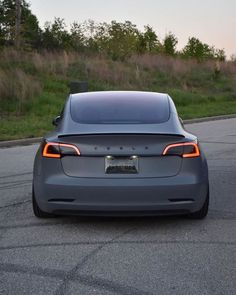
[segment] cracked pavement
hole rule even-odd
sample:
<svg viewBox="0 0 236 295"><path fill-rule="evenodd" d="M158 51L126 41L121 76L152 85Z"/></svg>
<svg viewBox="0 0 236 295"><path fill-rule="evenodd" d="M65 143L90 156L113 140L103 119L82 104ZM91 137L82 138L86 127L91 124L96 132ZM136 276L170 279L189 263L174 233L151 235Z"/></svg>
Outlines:
<svg viewBox="0 0 236 295"><path fill-rule="evenodd" d="M0 149L0 294L41 294L45 295L50 294L60 295L65 294L139 295L174 294L201 294L228 295L235 294L236 284L236 119L223 120L186 125L186 129L198 135L208 160L210 181L210 211L206 220L196 221L180 217L117 218L63 217L41 220L34 218L31 207L31 186L33 159L38 145Z"/></svg>

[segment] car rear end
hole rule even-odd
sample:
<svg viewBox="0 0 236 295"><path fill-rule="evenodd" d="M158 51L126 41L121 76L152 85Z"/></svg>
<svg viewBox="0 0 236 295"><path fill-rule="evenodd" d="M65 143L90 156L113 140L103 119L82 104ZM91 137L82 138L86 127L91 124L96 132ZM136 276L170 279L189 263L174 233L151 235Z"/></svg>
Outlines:
<svg viewBox="0 0 236 295"><path fill-rule="evenodd" d="M197 211L201 208L206 198L208 187L208 177L206 160L195 137L188 134L178 126L179 132L172 130L166 131L166 121L171 125L176 118L176 114L168 110L161 122L138 122L130 124L125 117L124 123L118 122L112 124L106 117L107 123L99 124L99 120L91 122L79 122L80 132L60 132L55 136L44 140L36 156L34 172L34 187L36 200L41 209L45 212L57 214L104 215L153 215L186 214ZM90 131L83 132L88 126Z"/></svg>

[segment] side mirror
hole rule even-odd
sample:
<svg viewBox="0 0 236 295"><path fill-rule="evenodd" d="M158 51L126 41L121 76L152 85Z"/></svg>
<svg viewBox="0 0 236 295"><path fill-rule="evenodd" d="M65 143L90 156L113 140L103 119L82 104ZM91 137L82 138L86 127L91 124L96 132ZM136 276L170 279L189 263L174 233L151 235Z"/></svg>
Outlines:
<svg viewBox="0 0 236 295"><path fill-rule="evenodd" d="M60 124L61 116L58 116L54 118L52 122L52 123L54 126L58 126L59 122Z"/></svg>

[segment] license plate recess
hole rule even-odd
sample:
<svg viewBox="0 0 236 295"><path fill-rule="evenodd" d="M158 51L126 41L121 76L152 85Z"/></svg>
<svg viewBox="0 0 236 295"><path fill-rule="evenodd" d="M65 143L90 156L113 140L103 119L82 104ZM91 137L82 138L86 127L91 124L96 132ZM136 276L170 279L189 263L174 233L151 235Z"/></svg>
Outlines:
<svg viewBox="0 0 236 295"><path fill-rule="evenodd" d="M105 159L105 173L108 174L137 174L138 172L138 164L139 160L137 156L116 156L106 156Z"/></svg>

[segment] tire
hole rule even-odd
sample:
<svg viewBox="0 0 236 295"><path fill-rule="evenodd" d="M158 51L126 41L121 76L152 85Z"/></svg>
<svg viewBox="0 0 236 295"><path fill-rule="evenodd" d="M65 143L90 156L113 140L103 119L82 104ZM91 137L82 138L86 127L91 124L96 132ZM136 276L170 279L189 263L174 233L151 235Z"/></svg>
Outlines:
<svg viewBox="0 0 236 295"><path fill-rule="evenodd" d="M33 212L36 217L41 218L49 218L56 217L53 214L47 213L41 210L37 203L37 202L35 198L34 189L32 189L32 202Z"/></svg>
<svg viewBox="0 0 236 295"><path fill-rule="evenodd" d="M207 216L208 212L209 204L209 187L208 190L207 194L206 199L201 209L200 210L189 214L188 217L188 218L195 219L203 219Z"/></svg>

